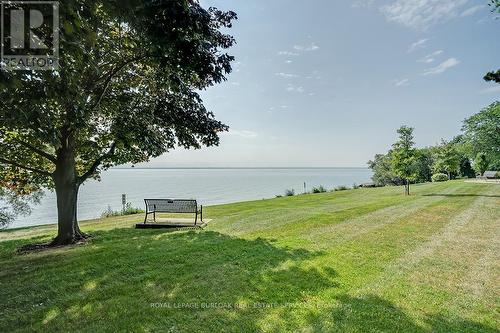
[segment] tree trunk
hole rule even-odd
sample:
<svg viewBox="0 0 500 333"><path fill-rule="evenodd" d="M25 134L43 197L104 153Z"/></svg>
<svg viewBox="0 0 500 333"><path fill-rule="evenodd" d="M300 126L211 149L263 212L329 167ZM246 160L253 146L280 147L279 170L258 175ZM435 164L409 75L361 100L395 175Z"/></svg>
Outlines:
<svg viewBox="0 0 500 333"><path fill-rule="evenodd" d="M71 145L58 150L57 157L56 169L53 176L55 187L57 200L58 220L58 236L53 240L52 245L63 245L72 244L86 238L86 234L82 233L78 225L77 216L77 202L79 186L76 169L76 165L74 151Z"/></svg>

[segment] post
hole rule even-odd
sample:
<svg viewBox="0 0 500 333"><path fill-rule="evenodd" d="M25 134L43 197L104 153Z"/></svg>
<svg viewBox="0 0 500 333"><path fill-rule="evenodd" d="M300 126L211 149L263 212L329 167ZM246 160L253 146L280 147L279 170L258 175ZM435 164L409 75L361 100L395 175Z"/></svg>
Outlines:
<svg viewBox="0 0 500 333"><path fill-rule="evenodd" d="M306 182L304 182L304 194L307 193L306 188Z"/></svg>
<svg viewBox="0 0 500 333"><path fill-rule="evenodd" d="M126 194L122 194L122 213L124 213L126 208Z"/></svg>

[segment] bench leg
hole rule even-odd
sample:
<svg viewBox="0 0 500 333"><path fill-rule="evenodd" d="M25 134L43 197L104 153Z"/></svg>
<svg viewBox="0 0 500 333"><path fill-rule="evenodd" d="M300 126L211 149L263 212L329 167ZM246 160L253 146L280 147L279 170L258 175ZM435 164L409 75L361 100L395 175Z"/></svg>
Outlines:
<svg viewBox="0 0 500 333"><path fill-rule="evenodd" d="M198 211L197 213L196 211L195 216L195 222L194 224L196 227L197 223Z"/></svg>

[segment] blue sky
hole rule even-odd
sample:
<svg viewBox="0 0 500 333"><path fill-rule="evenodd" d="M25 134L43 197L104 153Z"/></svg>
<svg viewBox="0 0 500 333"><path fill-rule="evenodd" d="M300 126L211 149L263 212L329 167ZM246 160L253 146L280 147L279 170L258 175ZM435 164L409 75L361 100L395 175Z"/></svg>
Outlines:
<svg viewBox="0 0 500 333"><path fill-rule="evenodd" d="M202 5L237 11L239 18L231 32L239 42L231 51L237 59L227 82L202 93L206 105L222 121L231 126L231 132L223 135L220 147L191 151L177 150L150 162L148 166L230 166L234 167L251 166L310 166L363 167L374 154L385 152L396 139L396 130L402 123L415 127L416 142L420 146L435 144L443 138L450 138L459 133L462 120L500 98L500 86L483 82L482 77L486 71L500 68L500 20L495 20L485 0L370 0L348 1L316 0L201 0Z"/></svg>

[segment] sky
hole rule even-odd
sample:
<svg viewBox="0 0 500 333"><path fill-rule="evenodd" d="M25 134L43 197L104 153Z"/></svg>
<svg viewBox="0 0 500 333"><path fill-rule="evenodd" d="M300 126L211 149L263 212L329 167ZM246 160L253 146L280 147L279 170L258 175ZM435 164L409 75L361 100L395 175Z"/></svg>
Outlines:
<svg viewBox="0 0 500 333"><path fill-rule="evenodd" d="M463 120L500 98L500 85L484 82L482 78L486 72L500 68L500 23L487 5L487 0L210 0L200 0L203 6L236 11L239 19L229 31L237 40L237 45L229 51L235 56L234 71L228 77L228 81L201 93L207 108L232 129L222 135L220 146L189 151L178 149L141 166L156 167L363 167L377 153L385 153L397 138L396 129L405 124L415 128L415 141L418 146L432 145L459 134Z"/></svg>

